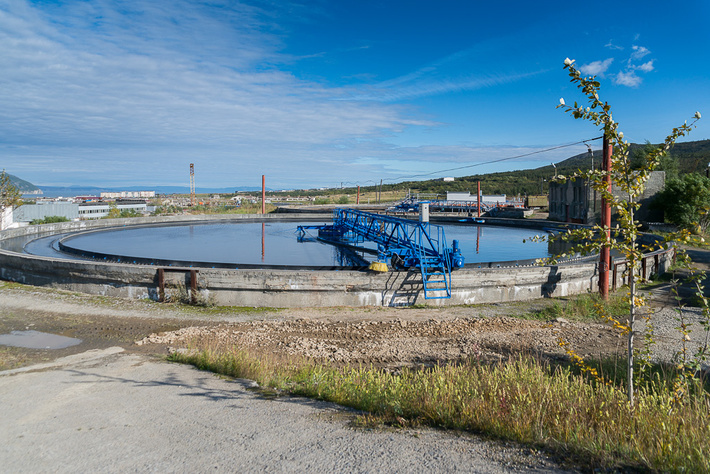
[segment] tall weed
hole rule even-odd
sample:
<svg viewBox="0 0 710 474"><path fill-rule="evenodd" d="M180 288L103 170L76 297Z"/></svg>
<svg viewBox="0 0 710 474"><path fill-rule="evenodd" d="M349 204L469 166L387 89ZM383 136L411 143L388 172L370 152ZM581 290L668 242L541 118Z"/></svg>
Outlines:
<svg viewBox="0 0 710 474"><path fill-rule="evenodd" d="M640 389L633 409L622 390L574 372L572 367L552 366L530 357L515 357L504 363L485 365L473 361L458 365L444 365L422 370L404 369L398 375L372 367L349 367L337 369L305 361L274 361L262 355L258 357L242 351L234 350L220 353L208 352L174 355L173 359L227 375L254 379L264 386L277 388L290 393L329 401L366 411L379 422L400 425L426 425L468 431L547 448L569 456L588 467L635 468L677 472L710 472L710 398L698 381L688 381L688 396L678 400L668 379L660 370Z"/></svg>

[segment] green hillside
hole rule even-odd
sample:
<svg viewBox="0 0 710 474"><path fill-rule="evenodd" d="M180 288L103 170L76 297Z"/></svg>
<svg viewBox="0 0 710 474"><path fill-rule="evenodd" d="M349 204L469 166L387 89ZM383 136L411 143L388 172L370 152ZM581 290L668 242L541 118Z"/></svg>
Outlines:
<svg viewBox="0 0 710 474"><path fill-rule="evenodd" d="M8 173L8 177L9 177L12 184L16 187L23 193L28 193L39 190L39 188L31 183Z"/></svg>
<svg viewBox="0 0 710 474"><path fill-rule="evenodd" d="M670 150L669 157L673 159L677 164L680 173L699 172L704 173L710 162L710 140L706 140L678 143ZM577 155L557 164L558 169L589 169L591 161L587 152L582 154ZM631 157L636 152L642 151L647 145L635 144L630 144L630 151ZM601 150L594 152L594 162L597 167L601 159ZM547 166L543 168L552 170L552 166Z"/></svg>
<svg viewBox="0 0 710 474"><path fill-rule="evenodd" d="M414 192L444 194L448 191L467 191L475 193L477 181L481 182L482 192L486 194L505 194L509 196L545 194L548 192L548 181L555 173L553 166L548 165L541 168L474 175L458 178L453 182L445 182L441 180L411 181L382 186L383 191L410 189ZM675 168L679 174L694 172L705 173L710 161L710 140L677 143L671 150L668 158L665 163L669 168ZM581 153L556 164L558 174L569 175L580 169L586 170L592 167L592 157L587 153ZM631 144L630 149L631 156L642 152L646 144ZM602 156L600 149L593 152L594 167L600 167ZM352 190L327 190L326 194L341 193L352 193ZM369 187L362 190L371 191L377 187Z"/></svg>

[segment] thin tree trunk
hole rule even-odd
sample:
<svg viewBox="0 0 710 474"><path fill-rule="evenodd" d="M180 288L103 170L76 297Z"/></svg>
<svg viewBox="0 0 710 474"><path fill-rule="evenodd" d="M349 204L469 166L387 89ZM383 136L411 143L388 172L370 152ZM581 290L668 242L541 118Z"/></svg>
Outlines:
<svg viewBox="0 0 710 474"><path fill-rule="evenodd" d="M634 402L634 385L633 381L634 371L634 334L635 312L635 297L636 293L635 274L637 264L635 255L636 245L635 233L631 243L631 252L629 260L629 281L630 303L630 310L628 322L629 331L628 338L627 371L628 401L633 408ZM631 222L634 222L633 216L634 216L632 204L629 208Z"/></svg>
<svg viewBox="0 0 710 474"><path fill-rule="evenodd" d="M635 312L635 297L636 289L634 271L635 273L635 264L631 266L629 281L631 300L629 319L628 324L629 328L628 341L628 355L627 359L628 365L627 369L628 377L628 399L632 407L634 403L634 385L633 381L634 373L634 334Z"/></svg>

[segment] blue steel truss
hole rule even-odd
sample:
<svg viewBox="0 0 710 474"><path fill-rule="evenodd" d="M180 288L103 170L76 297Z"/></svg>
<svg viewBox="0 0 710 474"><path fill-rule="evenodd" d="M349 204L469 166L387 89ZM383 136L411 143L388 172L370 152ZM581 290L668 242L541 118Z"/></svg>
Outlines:
<svg viewBox="0 0 710 474"><path fill-rule="evenodd" d="M378 244L379 261L391 260L391 264L396 268L418 268L421 273L425 299L434 299L451 298L451 269L463 266L463 258L458 248L458 242L454 240L452 249L448 247L443 226L350 209L335 209L333 215L333 224L326 226L305 226L299 229L303 232L303 228L318 228L320 239L336 243L350 243L367 240Z"/></svg>

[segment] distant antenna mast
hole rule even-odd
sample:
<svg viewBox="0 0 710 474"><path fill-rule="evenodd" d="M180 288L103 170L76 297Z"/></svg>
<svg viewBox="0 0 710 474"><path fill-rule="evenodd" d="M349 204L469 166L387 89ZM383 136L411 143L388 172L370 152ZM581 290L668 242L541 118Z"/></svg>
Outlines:
<svg viewBox="0 0 710 474"><path fill-rule="evenodd" d="M588 144L586 144L587 148L588 148L588 152L590 156L591 160L591 169L594 170L594 155L591 146Z"/></svg>
<svg viewBox="0 0 710 474"><path fill-rule="evenodd" d="M192 162L190 165L190 200L191 206L194 206L195 202L195 192L194 171L194 165Z"/></svg>

